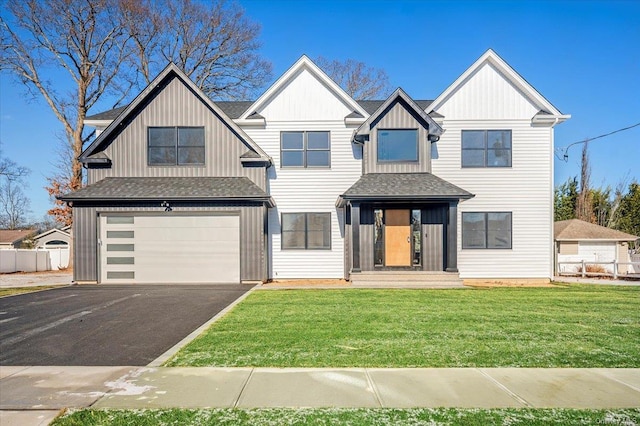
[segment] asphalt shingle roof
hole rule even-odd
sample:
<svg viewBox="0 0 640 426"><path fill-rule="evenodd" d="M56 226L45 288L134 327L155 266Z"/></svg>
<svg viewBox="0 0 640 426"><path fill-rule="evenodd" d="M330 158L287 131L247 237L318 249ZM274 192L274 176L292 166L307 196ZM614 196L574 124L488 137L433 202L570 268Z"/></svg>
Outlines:
<svg viewBox="0 0 640 426"><path fill-rule="evenodd" d="M222 109L225 114L232 119L237 119L256 101L215 101L216 105ZM87 120L114 120L127 106L122 106L117 108L86 117ZM386 101L384 100L362 100L357 101L367 113L372 114ZM415 102L423 109L427 108L432 102L432 100L416 100ZM440 116L439 114L433 112L429 114L435 116Z"/></svg>
<svg viewBox="0 0 640 426"><path fill-rule="evenodd" d="M616 230L576 219L570 219L572 220L558 221L554 223L554 235L555 239L560 241L567 240L587 240L591 239L598 240L621 241L634 241L640 238L640 237L629 234Z"/></svg>
<svg viewBox="0 0 640 426"><path fill-rule="evenodd" d="M36 230L34 229L10 230L6 230L2 229L0 232L0 243L5 244L12 244L18 242L23 239L31 235L35 234Z"/></svg>
<svg viewBox="0 0 640 426"><path fill-rule="evenodd" d="M104 201L113 200L121 201L144 200L213 200L220 199L261 200L266 201L270 199L269 195L246 177L109 177L71 193L63 195L60 199L66 201L82 201L97 200Z"/></svg>
<svg viewBox="0 0 640 426"><path fill-rule="evenodd" d="M366 198L368 199L379 198L397 198L410 199L419 198L462 199L472 198L474 195L430 173L372 173L364 175L341 196L346 199Z"/></svg>

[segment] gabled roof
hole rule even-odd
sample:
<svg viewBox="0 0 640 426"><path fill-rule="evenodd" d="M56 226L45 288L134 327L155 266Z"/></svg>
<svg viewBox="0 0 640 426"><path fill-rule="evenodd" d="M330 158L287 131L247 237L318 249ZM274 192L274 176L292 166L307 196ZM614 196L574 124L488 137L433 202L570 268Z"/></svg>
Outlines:
<svg viewBox="0 0 640 426"><path fill-rule="evenodd" d="M306 69L317 78L330 90L348 106L350 110L357 112L363 116L367 116L368 114L361 105L352 98L336 83L323 71L305 55L304 55L295 63L274 83L249 107L245 111L238 119L246 119L252 114L258 111L275 96L283 88L298 75L299 72Z"/></svg>
<svg viewBox="0 0 640 426"><path fill-rule="evenodd" d="M554 223L554 238L558 241L581 241L586 240L609 241L637 241L640 237L629 234L616 230L576 219L570 219L572 220L558 221Z"/></svg>
<svg viewBox="0 0 640 426"><path fill-rule="evenodd" d="M62 234L63 235L69 237L71 236L70 233L65 231L64 228L60 229L56 228L52 228L52 229L46 231L33 237L34 241L54 233Z"/></svg>
<svg viewBox="0 0 640 426"><path fill-rule="evenodd" d="M370 201L395 200L456 200L473 198L474 195L463 189L430 173L370 173L364 175L343 194L339 198L337 205L342 206L345 200L366 200Z"/></svg>
<svg viewBox="0 0 640 426"><path fill-rule="evenodd" d="M427 113L436 110L441 106L474 75L486 64L490 64L494 67L525 95L538 109L548 113L555 119L559 121L563 121L571 117L568 115L564 115L556 108L533 87L498 55L491 49L489 49L476 61L441 94L432 102L426 110Z"/></svg>
<svg viewBox="0 0 640 426"><path fill-rule="evenodd" d="M20 230L0 230L0 244L16 244L28 237L34 234L37 231L33 229L24 229Z"/></svg>
<svg viewBox="0 0 640 426"><path fill-rule="evenodd" d="M417 115L418 118L419 116L428 127L429 133L437 136L441 135L444 131L441 126L436 123L415 101L400 88L397 88L385 101L380 104L377 108L355 131L354 136L362 134L368 134L371 126L382 114L386 113L388 108L396 102L401 101Z"/></svg>
<svg viewBox="0 0 640 426"><path fill-rule="evenodd" d="M165 69L128 105L119 111L115 110L106 113L114 114L118 112L117 116L108 126L91 144L80 156L79 160L84 163L94 154L100 151L104 144L109 141L113 133L117 131L118 127L141 105L150 97L154 95L158 90L162 90L161 84L164 80L173 75L179 79L204 103L249 147L258 153L266 161L271 161L269 156L232 120L227 116L219 106L215 103L181 70L173 63L169 63Z"/></svg>
<svg viewBox="0 0 640 426"><path fill-rule="evenodd" d="M83 201L117 201L121 202L132 201L242 201L257 201L266 202L270 207L274 202L267 193L246 177L109 177L74 192L57 197L62 200L78 202Z"/></svg>

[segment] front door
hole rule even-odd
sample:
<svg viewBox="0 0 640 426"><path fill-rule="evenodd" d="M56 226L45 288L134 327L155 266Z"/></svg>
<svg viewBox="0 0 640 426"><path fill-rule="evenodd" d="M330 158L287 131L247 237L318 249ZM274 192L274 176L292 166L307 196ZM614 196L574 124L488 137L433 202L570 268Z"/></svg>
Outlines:
<svg viewBox="0 0 640 426"><path fill-rule="evenodd" d="M407 209L387 209L385 212L385 231L384 235L385 247L385 266L398 267L405 267L412 266L411 249L411 211Z"/></svg>

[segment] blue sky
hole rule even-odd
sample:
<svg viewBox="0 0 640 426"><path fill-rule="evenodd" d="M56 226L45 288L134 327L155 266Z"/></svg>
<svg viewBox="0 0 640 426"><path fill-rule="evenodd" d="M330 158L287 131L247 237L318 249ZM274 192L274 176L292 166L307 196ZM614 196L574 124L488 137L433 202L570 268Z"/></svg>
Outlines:
<svg viewBox="0 0 640 426"><path fill-rule="evenodd" d="M262 25L262 56L273 63L275 79L303 54L313 58L320 55L330 59L355 59L386 70L394 87L400 86L415 99L434 99L486 50L492 48L563 113L573 115L570 120L556 127L555 140L558 148L640 122L640 1L365 1L312 1L240 0L248 16ZM42 99L30 100L7 73L0 75L0 139L4 155L32 170L26 191L31 200L34 220L41 218L51 204L44 189L46 178L55 172L57 137L63 132L61 127ZM590 143L592 186L615 185L626 176L640 181L640 126ZM570 149L568 162L555 160L556 184L579 174L581 144ZM91 114L109 108L111 100L105 99Z"/></svg>

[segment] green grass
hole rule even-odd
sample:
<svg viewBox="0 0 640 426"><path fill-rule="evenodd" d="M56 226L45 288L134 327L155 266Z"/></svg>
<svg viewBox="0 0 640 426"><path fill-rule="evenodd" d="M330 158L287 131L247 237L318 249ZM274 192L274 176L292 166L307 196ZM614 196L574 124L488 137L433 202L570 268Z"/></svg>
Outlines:
<svg viewBox="0 0 640 426"><path fill-rule="evenodd" d="M640 288L626 287L570 285L550 288L503 288L456 290L318 290L256 291L166 363L171 366L345 367L640 367Z"/></svg>
<svg viewBox="0 0 640 426"><path fill-rule="evenodd" d="M51 424L55 426L130 425L244 425L258 426L263 425L331 425L339 424L358 425L456 425L472 426L501 425L591 425L595 424L632 426L640 424L640 409L620 410L525 409L257 409L253 410L221 409L191 410L179 409L157 410L99 410L83 409L59 418Z"/></svg>
<svg viewBox="0 0 640 426"><path fill-rule="evenodd" d="M0 288L0 297L10 296L15 295L27 293L40 291L58 287L60 287L56 285L46 285L42 286L25 287L5 288Z"/></svg>

